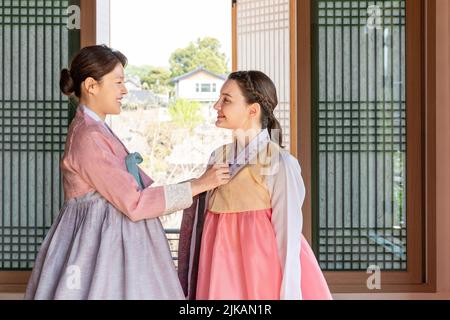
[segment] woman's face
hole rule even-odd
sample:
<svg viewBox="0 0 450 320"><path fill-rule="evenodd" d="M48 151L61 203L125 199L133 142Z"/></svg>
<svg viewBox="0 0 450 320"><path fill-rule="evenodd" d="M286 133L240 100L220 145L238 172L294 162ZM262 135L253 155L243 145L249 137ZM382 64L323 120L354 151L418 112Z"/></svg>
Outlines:
<svg viewBox="0 0 450 320"><path fill-rule="evenodd" d="M98 88L96 91L96 104L100 109L99 111L106 115L109 114L119 114L121 111L121 102L123 98L128 92L125 86L124 77L124 69L122 64L118 63L114 69L110 73L106 74L98 84Z"/></svg>
<svg viewBox="0 0 450 320"><path fill-rule="evenodd" d="M222 128L236 130L238 129L247 130L252 127L252 114L248 104L239 87L235 80L227 80L222 87L219 100L215 103L214 108L217 112L217 117L216 126Z"/></svg>

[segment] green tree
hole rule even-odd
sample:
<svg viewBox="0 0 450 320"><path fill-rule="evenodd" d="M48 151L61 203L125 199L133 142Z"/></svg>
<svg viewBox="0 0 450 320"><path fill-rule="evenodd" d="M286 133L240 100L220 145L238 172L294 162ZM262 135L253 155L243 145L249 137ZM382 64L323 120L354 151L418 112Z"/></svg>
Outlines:
<svg viewBox="0 0 450 320"><path fill-rule="evenodd" d="M165 68L161 67L152 67L141 79L142 84L147 84L148 87L152 92L160 94L168 93L171 89L173 87L171 83L171 75L169 70Z"/></svg>
<svg viewBox="0 0 450 320"><path fill-rule="evenodd" d="M226 55L220 51L221 47L219 40L210 37L206 37L190 43L187 47L178 49L173 52L169 60L170 66L171 76L176 77L193 70L201 66L210 71L219 74L224 74L228 73Z"/></svg>
<svg viewBox="0 0 450 320"><path fill-rule="evenodd" d="M166 68L162 67L156 67L149 65L136 66L134 65L128 65L125 71L127 77L138 76L144 89L149 90L155 93L161 94L165 94L170 92L173 88L173 84L171 82L171 75L170 71Z"/></svg>
<svg viewBox="0 0 450 320"><path fill-rule="evenodd" d="M129 77L132 76L137 76L142 79L142 78L150 72L154 67L149 65L142 65L138 66L134 65L127 65L125 69L125 75Z"/></svg>
<svg viewBox="0 0 450 320"><path fill-rule="evenodd" d="M168 111L171 117L173 122L180 127L187 128L191 130L197 125L205 121L200 113L201 106L199 102L182 99L178 99L169 105Z"/></svg>

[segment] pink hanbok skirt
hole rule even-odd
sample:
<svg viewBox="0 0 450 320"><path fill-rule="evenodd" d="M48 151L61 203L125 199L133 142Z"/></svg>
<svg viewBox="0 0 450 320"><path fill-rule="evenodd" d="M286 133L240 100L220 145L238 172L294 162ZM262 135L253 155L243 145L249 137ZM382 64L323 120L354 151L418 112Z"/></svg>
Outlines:
<svg viewBox="0 0 450 320"><path fill-rule="evenodd" d="M271 221L272 209L252 211L237 213L216 214L208 211L204 225L200 256L196 299L201 300L280 300L280 291L282 279L282 272L278 256L276 238ZM306 240L302 234L301 250L299 257L301 261L301 281L300 285L303 299L316 300L328 299L332 298L327 284L313 252Z"/></svg>

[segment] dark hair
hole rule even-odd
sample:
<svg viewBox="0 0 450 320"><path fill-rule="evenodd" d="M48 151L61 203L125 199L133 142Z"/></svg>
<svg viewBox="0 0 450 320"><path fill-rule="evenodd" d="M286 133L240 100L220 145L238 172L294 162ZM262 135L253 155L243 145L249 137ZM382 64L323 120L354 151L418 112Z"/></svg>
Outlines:
<svg viewBox="0 0 450 320"><path fill-rule="evenodd" d="M254 103L259 103L261 107L261 123L263 129L267 128L272 139L272 130L279 130L279 138L278 142L281 147L282 145L282 129L279 122L274 115L274 111L278 104L276 88L272 80L267 75L260 71L250 70L252 71L239 71L231 73L228 77L228 80L232 80L236 81L247 103L251 104Z"/></svg>
<svg viewBox="0 0 450 320"><path fill-rule="evenodd" d="M111 72L119 63L125 67L127 63L127 59L125 55L104 45L96 45L85 47L79 51L73 59L70 65L70 70L65 68L61 71L60 82L60 88L63 94L71 96L74 93L79 99L81 96L81 84L86 78L91 77L96 80L99 81L107 74Z"/></svg>

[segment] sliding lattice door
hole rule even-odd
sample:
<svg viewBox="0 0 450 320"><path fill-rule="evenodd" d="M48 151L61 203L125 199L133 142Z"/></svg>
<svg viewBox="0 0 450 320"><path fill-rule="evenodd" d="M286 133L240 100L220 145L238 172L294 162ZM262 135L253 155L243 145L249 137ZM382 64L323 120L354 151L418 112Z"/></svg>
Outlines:
<svg viewBox="0 0 450 320"><path fill-rule="evenodd" d="M69 119L67 99L59 93L59 75L61 68L67 67L71 51L77 50L78 31L70 31L67 27L69 1L65 0L42 1L38 0L0 0L0 271L25 270L31 269L41 242L63 204L63 198L59 162L62 156Z"/></svg>

